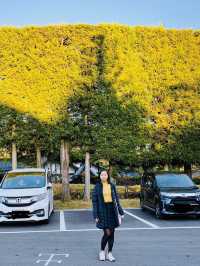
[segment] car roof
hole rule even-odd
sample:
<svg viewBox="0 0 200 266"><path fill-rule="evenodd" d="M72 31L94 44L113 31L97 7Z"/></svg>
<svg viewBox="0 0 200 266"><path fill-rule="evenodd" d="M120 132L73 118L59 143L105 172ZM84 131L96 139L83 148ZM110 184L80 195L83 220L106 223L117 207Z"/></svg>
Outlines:
<svg viewBox="0 0 200 266"><path fill-rule="evenodd" d="M181 175L189 176L185 173L158 173L160 174L155 174L155 176L181 176L179 175L183 176Z"/></svg>
<svg viewBox="0 0 200 266"><path fill-rule="evenodd" d="M19 168L17 169L12 170L7 172L10 173L28 173L32 172L30 173L34 172L38 173L39 172L44 173L47 171L43 168Z"/></svg>
<svg viewBox="0 0 200 266"><path fill-rule="evenodd" d="M182 174L188 175L184 172L178 172L172 171L174 172L164 171L159 171L161 172L157 171L153 172L155 171L147 171L143 174L151 174L152 175L153 173L154 176L161 175L184 175Z"/></svg>

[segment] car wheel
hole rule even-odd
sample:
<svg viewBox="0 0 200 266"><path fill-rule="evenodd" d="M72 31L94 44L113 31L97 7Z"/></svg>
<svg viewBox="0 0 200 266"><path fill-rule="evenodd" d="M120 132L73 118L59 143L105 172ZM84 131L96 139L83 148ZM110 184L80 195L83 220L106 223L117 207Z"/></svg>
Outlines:
<svg viewBox="0 0 200 266"><path fill-rule="evenodd" d="M54 214L55 213L54 204L53 205L52 210L52 214Z"/></svg>
<svg viewBox="0 0 200 266"><path fill-rule="evenodd" d="M48 218L44 220L43 219L43 224L49 224L50 218L50 204L48 207Z"/></svg>
<svg viewBox="0 0 200 266"><path fill-rule="evenodd" d="M161 219L163 218L163 213L162 215L161 210L159 202L156 203L155 212L156 218Z"/></svg>
<svg viewBox="0 0 200 266"><path fill-rule="evenodd" d="M144 201L140 196L140 207L142 211L145 211L144 202Z"/></svg>

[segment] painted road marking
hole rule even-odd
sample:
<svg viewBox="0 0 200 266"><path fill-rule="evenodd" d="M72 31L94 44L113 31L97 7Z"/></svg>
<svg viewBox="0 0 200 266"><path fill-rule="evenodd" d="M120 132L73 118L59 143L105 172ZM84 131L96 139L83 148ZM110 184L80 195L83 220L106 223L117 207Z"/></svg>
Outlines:
<svg viewBox="0 0 200 266"><path fill-rule="evenodd" d="M48 230L49 227L45 227L48 229L46 230L33 230L32 228L34 227L29 228L32 230L20 230L16 227L15 231L4 231L0 231L0 234L22 234L41 233L50 233L69 232L82 232L97 231L101 230L94 227L94 228L67 229L63 210L60 211L60 219L58 225L60 224L60 228L56 229L50 229ZM185 229L200 229L200 225L198 226L187 225L185 226L182 224L179 226L159 226L144 219L128 211L127 207L124 211L126 214L148 225L148 227L121 227L116 229L120 231L135 230L142 230L157 229L162 230ZM133 210L137 208L131 208ZM80 210L84 210L86 209L82 209ZM80 221L81 223L81 218ZM1 230L1 226L0 229Z"/></svg>
<svg viewBox="0 0 200 266"><path fill-rule="evenodd" d="M124 210L125 213L134 218L146 224L155 229L160 228L159 226L148 221L138 216L133 214L126 210Z"/></svg>
<svg viewBox="0 0 200 266"><path fill-rule="evenodd" d="M75 211L73 212L80 211L92 211L92 209L90 208L84 208L80 209L76 208L77 209L62 209L62 210L63 211L68 212L72 212ZM57 212L61 211L61 210L55 210L55 212Z"/></svg>
<svg viewBox="0 0 200 266"><path fill-rule="evenodd" d="M83 208L79 209L77 208L75 209L61 209L63 210L61 211L68 212L72 212L75 211L73 212L80 211L92 211L92 208ZM127 210L137 210L142 208L124 208ZM55 212L60 212L61 210L57 209L55 210L53 211Z"/></svg>
<svg viewBox="0 0 200 266"><path fill-rule="evenodd" d="M63 231L57 230L35 231L15 231L11 232L11 231L0 232L0 234L23 234L40 233L53 233L74 232L78 232L101 231L101 229L93 229L89 228L91 229L67 229ZM149 227L126 227L118 228L115 230L119 231L140 230L158 230L162 231L162 230L187 229L200 229L200 226L179 226L181 227L175 226L177 227L155 227L157 228Z"/></svg>
<svg viewBox="0 0 200 266"><path fill-rule="evenodd" d="M60 231L65 231L66 229L65 219L64 215L64 211L60 211Z"/></svg>
<svg viewBox="0 0 200 266"><path fill-rule="evenodd" d="M61 258L59 259L54 258L57 256L68 258L69 256L69 254L62 254L46 253L41 253L37 256L39 257L46 256L49 258L45 259L39 259L35 262L38 263L44 262L44 266L48 266L50 263L55 262L59 264L62 263L62 259Z"/></svg>

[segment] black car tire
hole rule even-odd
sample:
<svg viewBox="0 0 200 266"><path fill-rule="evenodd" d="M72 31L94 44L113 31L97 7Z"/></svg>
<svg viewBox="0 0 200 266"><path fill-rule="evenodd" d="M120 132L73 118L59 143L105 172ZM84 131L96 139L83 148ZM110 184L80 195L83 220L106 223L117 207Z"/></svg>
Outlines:
<svg viewBox="0 0 200 266"><path fill-rule="evenodd" d="M159 202L157 202L155 208L155 214L157 219L161 219L165 216L161 213L161 210Z"/></svg>
<svg viewBox="0 0 200 266"><path fill-rule="evenodd" d="M144 202L145 201L141 198L143 197L140 197L140 207L142 211L145 211Z"/></svg>
<svg viewBox="0 0 200 266"><path fill-rule="evenodd" d="M49 224L50 220L50 206L49 204L48 211L48 218L44 220L43 219L43 224Z"/></svg>

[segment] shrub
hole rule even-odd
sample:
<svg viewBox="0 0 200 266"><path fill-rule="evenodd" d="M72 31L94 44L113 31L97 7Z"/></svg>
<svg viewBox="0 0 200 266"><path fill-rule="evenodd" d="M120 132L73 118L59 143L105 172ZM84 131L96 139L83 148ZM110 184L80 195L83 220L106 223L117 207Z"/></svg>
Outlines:
<svg viewBox="0 0 200 266"><path fill-rule="evenodd" d="M128 192L127 192L125 187L123 186L117 186L117 191L121 199L130 198L135 198L139 196L140 190L140 185L135 185L133 186L129 186L128 188ZM79 200L83 199L84 193L84 185L82 184L72 184L70 185L71 199L74 200ZM61 199L62 189L62 184L53 184L54 194L54 199L57 200ZM91 194L94 187L94 185L91 185Z"/></svg>

